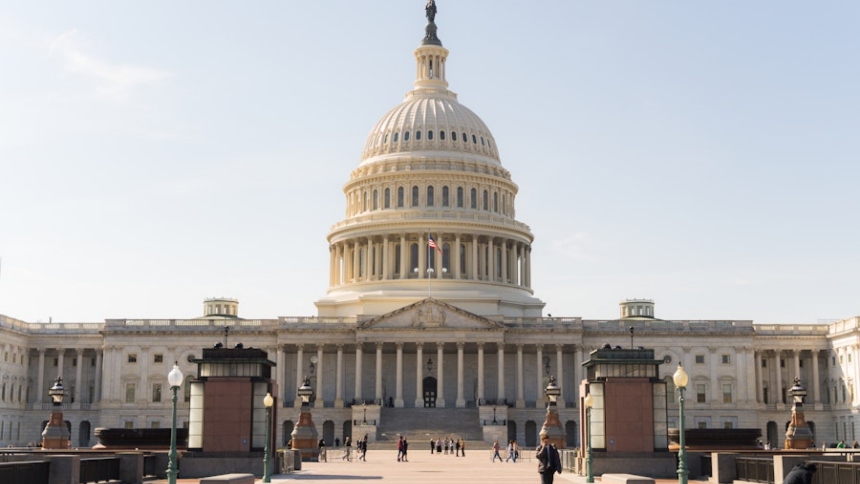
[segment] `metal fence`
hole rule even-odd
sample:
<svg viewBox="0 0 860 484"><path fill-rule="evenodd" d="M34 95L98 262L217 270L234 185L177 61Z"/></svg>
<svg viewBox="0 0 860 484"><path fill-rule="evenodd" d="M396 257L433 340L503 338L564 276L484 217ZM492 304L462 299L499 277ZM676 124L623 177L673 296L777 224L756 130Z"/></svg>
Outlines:
<svg viewBox="0 0 860 484"><path fill-rule="evenodd" d="M807 463L815 463L818 469L813 476L812 484L860 484L860 462L845 462L808 460ZM778 484L782 482L782 477L777 481L775 480L773 458L747 457L739 457L735 460L737 475L737 480L742 481L772 484Z"/></svg>
<svg viewBox="0 0 860 484"><path fill-rule="evenodd" d="M49 462L38 461L40 462L26 462L0 463L0 483L7 484L47 484L49 479Z"/></svg>
<svg viewBox="0 0 860 484"><path fill-rule="evenodd" d="M120 475L120 460L116 457L103 457L101 458L95 458L81 459L80 464L80 483L83 484L103 482L108 482L112 480L118 480Z"/></svg>

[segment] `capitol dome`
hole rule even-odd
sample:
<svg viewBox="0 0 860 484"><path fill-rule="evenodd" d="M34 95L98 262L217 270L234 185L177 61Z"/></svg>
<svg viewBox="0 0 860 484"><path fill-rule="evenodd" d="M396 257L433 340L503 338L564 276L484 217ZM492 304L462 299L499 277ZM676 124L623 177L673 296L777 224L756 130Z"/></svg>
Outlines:
<svg viewBox="0 0 860 484"><path fill-rule="evenodd" d="M368 316L384 314L430 297L479 315L503 317L539 317L545 304L534 296L531 287L531 245L534 238L528 226L516 220L515 203L518 187L501 163L495 140L486 124L472 111L458 102L457 95L448 89L446 66L448 53L437 36L434 20L429 17L424 40L415 50L416 78L404 101L383 115L370 132L359 163L344 186L346 217L333 225L327 237L330 250L330 281L326 296L316 302L321 317Z"/></svg>

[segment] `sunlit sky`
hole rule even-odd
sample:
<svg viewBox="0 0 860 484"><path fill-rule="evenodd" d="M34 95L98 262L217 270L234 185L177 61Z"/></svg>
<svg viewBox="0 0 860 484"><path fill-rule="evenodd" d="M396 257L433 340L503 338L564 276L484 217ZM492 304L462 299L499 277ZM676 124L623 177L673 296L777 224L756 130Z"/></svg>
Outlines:
<svg viewBox="0 0 860 484"><path fill-rule="evenodd" d="M28 321L82 322L118 318L187 318L201 316L204 297L238 297L241 317L312 316L328 285L328 229L346 215L343 187L375 122L412 88L415 50L424 34L424 0L212 1L53 1L3 0L0 15L0 314ZM447 79L460 101L481 116L493 133L504 164L519 187L516 216L533 231L533 290L546 304L544 314L600 319L618 317L618 302L626 298L654 298L657 317L669 319L750 319L760 323L811 323L860 315L860 2L756 1L569 1L439 0L436 21L442 43L450 50Z"/></svg>

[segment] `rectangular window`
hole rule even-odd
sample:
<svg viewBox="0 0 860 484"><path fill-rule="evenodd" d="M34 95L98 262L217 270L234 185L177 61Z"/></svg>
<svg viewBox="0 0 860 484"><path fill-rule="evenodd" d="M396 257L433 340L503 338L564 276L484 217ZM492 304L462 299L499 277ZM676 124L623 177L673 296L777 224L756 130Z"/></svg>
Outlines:
<svg viewBox="0 0 860 484"><path fill-rule="evenodd" d="M785 368L785 360L780 358L779 360L780 364L780 368Z"/></svg>
<svg viewBox="0 0 860 484"><path fill-rule="evenodd" d="M698 403L706 403L706 385L704 384L696 384L697 402Z"/></svg>
<svg viewBox="0 0 860 484"><path fill-rule="evenodd" d="M53 361L53 366L56 367L57 367L59 362L58 358L54 358Z"/></svg>
<svg viewBox="0 0 860 484"><path fill-rule="evenodd" d="M124 424L124 428L127 429L133 429L134 427L134 422L132 421L125 421Z"/></svg>
<svg viewBox="0 0 860 484"><path fill-rule="evenodd" d="M766 359L762 359L761 362L761 367L763 368L767 368L767 361Z"/></svg>
<svg viewBox="0 0 860 484"><path fill-rule="evenodd" d="M722 363L725 364L731 364L731 355L726 354L722 354L724 355L721 355Z"/></svg>
<svg viewBox="0 0 860 484"><path fill-rule="evenodd" d="M96 358L91 358L91 366L94 367L96 366Z"/></svg>
<svg viewBox="0 0 860 484"><path fill-rule="evenodd" d="M127 362L130 363L136 363L137 361L137 355L135 354L128 354L127 358Z"/></svg>
<svg viewBox="0 0 860 484"><path fill-rule="evenodd" d="M724 428L727 429L733 429L734 427L734 426L733 422L729 421L725 421L727 422L724 422Z"/></svg>
<svg viewBox="0 0 860 484"><path fill-rule="evenodd" d="M703 364L705 363L705 359L704 355L695 355L695 363L698 364Z"/></svg>
<svg viewBox="0 0 860 484"><path fill-rule="evenodd" d="M842 364L844 363L844 355L840 355L839 358L839 363Z"/></svg>
<svg viewBox="0 0 860 484"><path fill-rule="evenodd" d="M160 427L160 422L158 421L154 421L150 423L150 428L155 429L159 429Z"/></svg>
<svg viewBox="0 0 860 484"><path fill-rule="evenodd" d="M77 359L73 359L72 362L72 366L75 367L77 366Z"/></svg>
<svg viewBox="0 0 860 484"><path fill-rule="evenodd" d="M125 398L126 403L135 403L135 385L136 384L130 383L126 385L126 400Z"/></svg>
<svg viewBox="0 0 860 484"><path fill-rule="evenodd" d="M160 383L154 383L152 387L152 401L156 403L157 403L161 402L162 396L162 387Z"/></svg>
<svg viewBox="0 0 860 484"><path fill-rule="evenodd" d="M699 421L697 425L697 428L702 429L707 429L707 422L703 421Z"/></svg>
<svg viewBox="0 0 860 484"><path fill-rule="evenodd" d="M723 403L732 403L732 385L730 384L723 384L722 387L723 399Z"/></svg>
<svg viewBox="0 0 860 484"><path fill-rule="evenodd" d="M163 361L163 355L161 354L155 354L154 357L154 363L162 363Z"/></svg>

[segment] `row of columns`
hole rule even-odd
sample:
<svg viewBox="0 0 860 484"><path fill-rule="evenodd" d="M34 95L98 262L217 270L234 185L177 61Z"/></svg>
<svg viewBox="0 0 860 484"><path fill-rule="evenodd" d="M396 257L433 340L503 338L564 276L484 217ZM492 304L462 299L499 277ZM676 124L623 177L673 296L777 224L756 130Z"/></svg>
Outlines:
<svg viewBox="0 0 860 484"><path fill-rule="evenodd" d="M506 238L499 244L494 240L498 237L488 236L455 234L451 237L441 235L434 241L440 249L447 243L455 249L448 251L449 267L443 267L442 257L437 253L433 261L433 274L428 269L428 259L429 241L424 234L383 235L380 242L371 237L359 237L334 243L330 248L330 287L364 281L441 277L446 270L453 279L498 281L518 286L531 287L531 245ZM418 246L417 260L412 260L410 247L413 243ZM496 248L501 248L497 269ZM461 270L464 265L461 257L465 257L465 272ZM396 263L399 259L399 270L395 274ZM481 242L480 238L486 238L486 242Z"/></svg>
<svg viewBox="0 0 860 484"><path fill-rule="evenodd" d="M403 390L404 357L402 341L395 344L395 387L393 401L395 407L403 407L405 402ZM444 391L445 374L444 342L435 343L436 355L436 366L435 371L437 382L436 407L445 407L447 403ZM464 343L458 342L456 358L456 397L453 405L458 408L466 407L466 400L464 394ZM434 343L417 342L415 355L416 367L416 393L414 403L415 407L423 407L424 346ZM334 407L343 407L344 344L336 345L335 394ZM495 343L498 373L496 401L506 400L505 343ZM516 407L525 407L524 388L524 344L516 344L516 367L517 383ZM355 344L355 381L354 394L356 399L364 401L363 375L364 361L364 344ZM315 368L317 398L314 405L318 407L324 406L323 398L325 386L323 365L324 345L316 345L316 359ZM375 349L375 375L374 402L380 402L384 399L382 384L383 360L382 356L385 343L378 342L373 345ZM477 343L477 400L485 401L485 345L494 343ZM305 374L305 349L304 345L296 345L295 382L301 382ZM555 344L556 365L554 374L560 386L564 380L564 366L563 361L565 345ZM282 347L278 349L276 379L280 388L285 388L285 373L280 370L286 360L286 350ZM575 383L582 379L582 348L576 345L573 369ZM543 360L543 345L534 345L536 357L536 375L543 375L547 372ZM544 395L545 383L539 377L535 383L536 396ZM535 407L543 407L543 402L539 397ZM562 396L557 403L563 407L565 402ZM301 402L297 397L294 405L299 406ZM576 384L572 394L579 390Z"/></svg>
<svg viewBox="0 0 860 484"><path fill-rule="evenodd" d="M755 366L758 370L756 379L758 403L782 403L785 396L785 390L793 385L793 377L801 377L801 354L803 350L785 350L776 349L772 350L760 350L755 353ZM811 352L811 359L812 366L811 373L812 381L802 381L803 386L809 390L811 395L813 405L822 403L819 363L819 355L822 350L806 350ZM792 357L791 372L786 372L785 387L783 387L783 378L782 357L784 352ZM765 375L769 383L775 383L776 387L773 392L769 394L766 402L764 389ZM763 369L762 361L771 362ZM791 403L787 399L784 403ZM773 372L769 371L772 367ZM856 364L854 369L856 373Z"/></svg>
<svg viewBox="0 0 860 484"><path fill-rule="evenodd" d="M44 390L46 385L45 360L48 349L44 348L38 348L38 368L35 403L46 403ZM74 348L75 356L75 361L74 402L78 404L82 403L82 394L84 385L82 380L83 362L84 353L88 349L78 348ZM102 367L102 351L93 348L96 357L94 383L95 383L95 393L93 397L93 403L100 401L100 391ZM49 377L48 383L53 382L56 377L64 375L64 365L66 348L56 348L58 358L56 375ZM68 386L69 382L67 380L64 384Z"/></svg>

